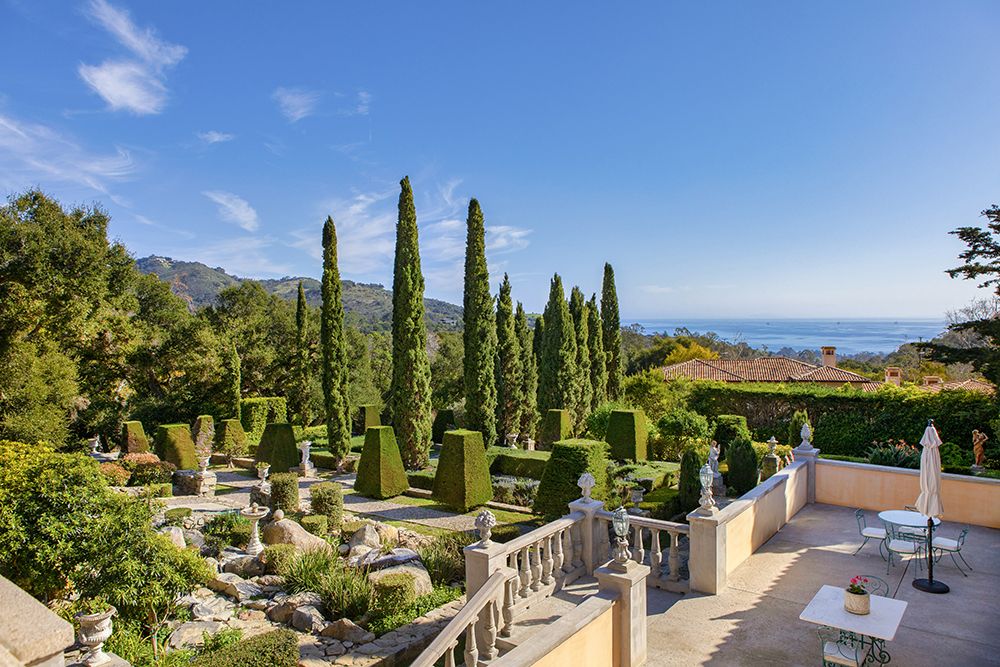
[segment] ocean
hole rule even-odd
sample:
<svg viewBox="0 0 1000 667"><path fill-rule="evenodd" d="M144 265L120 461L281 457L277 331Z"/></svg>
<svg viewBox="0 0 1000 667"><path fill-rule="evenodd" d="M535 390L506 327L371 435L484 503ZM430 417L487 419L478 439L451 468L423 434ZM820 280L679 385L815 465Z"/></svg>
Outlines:
<svg viewBox="0 0 1000 667"><path fill-rule="evenodd" d="M886 353L895 351L901 344L934 338L946 329L947 323L942 319L918 319L910 318L888 319L850 318L838 319L648 319L624 321L624 325L639 324L646 333L673 333L676 328L683 327L695 333L714 332L728 342L745 342L754 348L764 345L773 353L787 346L797 351L806 349L818 351L821 346L834 345L839 354L854 354L862 352Z"/></svg>

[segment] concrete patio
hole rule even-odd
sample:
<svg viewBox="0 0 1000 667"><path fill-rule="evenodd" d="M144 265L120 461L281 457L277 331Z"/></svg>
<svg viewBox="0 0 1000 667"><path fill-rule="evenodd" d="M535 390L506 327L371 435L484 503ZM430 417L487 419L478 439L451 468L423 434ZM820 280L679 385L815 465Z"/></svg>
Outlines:
<svg viewBox="0 0 1000 667"><path fill-rule="evenodd" d="M729 587L717 596L704 596L696 593L680 596L649 588L648 609L649 665L818 665L821 661L817 626L799 620L800 613L822 584L844 586L856 574L875 575L890 583L890 594L899 586L896 598L909 603L895 640L886 644L894 665L1000 665L1000 633L995 632L1000 613L1000 531L972 526L963 553L975 571L963 578L946 555L935 567L935 577L951 586L950 594L937 596L920 592L911 586L917 564L912 562L903 579L903 565L894 565L888 576L876 542L870 541L858 556L851 555L861 542L852 508L816 504L808 505L729 577ZM944 522L936 534L955 538L963 526ZM879 525L876 513L867 512L869 525Z"/></svg>

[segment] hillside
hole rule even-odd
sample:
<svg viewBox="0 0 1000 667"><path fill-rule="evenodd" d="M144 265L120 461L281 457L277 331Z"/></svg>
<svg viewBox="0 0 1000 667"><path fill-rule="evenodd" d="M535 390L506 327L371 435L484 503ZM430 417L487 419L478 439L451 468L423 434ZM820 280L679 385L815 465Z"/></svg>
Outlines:
<svg viewBox="0 0 1000 667"><path fill-rule="evenodd" d="M170 284L173 292L188 302L192 310L213 304L221 290L247 280L230 274L220 267L213 268L199 262L188 262L154 255L136 260L139 270L145 273L154 274ZM343 279L343 299L346 318L364 330L388 330L391 326L391 292L378 283L365 284ZM307 301L310 305L319 306L321 301L319 280L307 277L285 277L280 279L258 280L265 290L288 300L296 299L298 281L303 281ZM462 307L436 299L424 299L428 326L433 330L456 330L461 326Z"/></svg>

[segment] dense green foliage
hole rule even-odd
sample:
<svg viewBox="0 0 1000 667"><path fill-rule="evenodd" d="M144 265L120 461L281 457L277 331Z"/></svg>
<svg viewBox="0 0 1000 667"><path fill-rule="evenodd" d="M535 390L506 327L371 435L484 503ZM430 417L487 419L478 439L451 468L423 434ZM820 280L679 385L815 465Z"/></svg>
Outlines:
<svg viewBox="0 0 1000 667"><path fill-rule="evenodd" d="M549 409L544 413L539 430L539 437L538 446L541 448L550 448L552 444L558 441L567 439L571 435L572 429L572 419L568 410L560 409Z"/></svg>
<svg viewBox="0 0 1000 667"><path fill-rule="evenodd" d="M249 519L234 511L229 513L219 514L207 520L202 529L207 544L218 551L227 546L233 546L242 550L247 544L251 534L251 524Z"/></svg>
<svg viewBox="0 0 1000 667"><path fill-rule="evenodd" d="M551 281L549 300L545 308L544 317L543 341L539 366L539 410L543 412L553 409L567 409L571 416L575 415L579 398L578 375L576 362L577 350L577 340L573 325L573 319L565 298L561 279L557 273Z"/></svg>
<svg viewBox="0 0 1000 667"><path fill-rule="evenodd" d="M542 314L537 316L534 323L532 339L532 352L535 359L538 380L536 386L536 411L541 411L542 399L542 383L541 379L543 362L543 353L545 341L544 332L544 315Z"/></svg>
<svg viewBox="0 0 1000 667"><path fill-rule="evenodd" d="M914 469L920 469L920 450L915 447L904 442L891 440L884 443L876 443L865 451L865 457L868 463L876 465Z"/></svg>
<svg viewBox="0 0 1000 667"><path fill-rule="evenodd" d="M584 472L592 473L596 483L591 493L592 498L603 500L607 491L608 446L605 442L581 439L569 439L554 443L551 456L544 470L535 501L533 511L549 518L561 516L569 512L568 503L580 497L582 493L576 483Z"/></svg>
<svg viewBox="0 0 1000 667"><path fill-rule="evenodd" d="M368 429L357 472L357 476L354 488L359 494L372 498L382 499L400 495L408 489L409 485L400 452L392 427L382 426Z"/></svg>
<svg viewBox="0 0 1000 667"><path fill-rule="evenodd" d="M464 325L463 329L465 420L467 428L480 432L487 446L497 442L497 397L496 376L497 334L493 300L490 293L489 278L485 253L485 230L482 212L478 200L471 198L468 210L463 303Z"/></svg>
<svg viewBox="0 0 1000 667"><path fill-rule="evenodd" d="M741 436L729 443L727 459L729 469L727 483L735 489L737 495L743 495L756 486L758 479L758 459L751 442L748 438Z"/></svg>
<svg viewBox="0 0 1000 667"><path fill-rule="evenodd" d="M190 663L191 667L296 667L299 663L299 650L297 634L292 630L278 629L246 639L227 647L205 653Z"/></svg>
<svg viewBox="0 0 1000 667"><path fill-rule="evenodd" d="M341 485L336 482L322 482L311 487L311 503L312 511L316 514L326 516L331 528L339 526L342 520L343 512L343 491Z"/></svg>
<svg viewBox="0 0 1000 667"><path fill-rule="evenodd" d="M386 575L374 583L374 603L370 610L375 617L382 618L392 615L396 610L403 609L413 604L417 598L413 578L405 573L395 573Z"/></svg>
<svg viewBox="0 0 1000 667"><path fill-rule="evenodd" d="M443 443L444 433L449 430L457 429L457 424L454 410L448 409L438 409L432 424L432 436L433 442L439 444Z"/></svg>
<svg viewBox="0 0 1000 667"><path fill-rule="evenodd" d="M241 400L241 422L246 436L250 443L254 444L259 443L268 424L275 423L287 423L287 403L284 397L254 397Z"/></svg>
<svg viewBox="0 0 1000 667"><path fill-rule="evenodd" d="M730 443L738 439L752 440L752 438L746 417L739 414L719 414L712 420L712 439L718 443L720 450L720 459L725 459Z"/></svg>
<svg viewBox="0 0 1000 667"><path fill-rule="evenodd" d="M269 476L271 487L271 509L276 510L280 509L289 514L299 511L300 503L298 481L298 474L291 472L277 472Z"/></svg>
<svg viewBox="0 0 1000 667"><path fill-rule="evenodd" d="M461 597L462 593L461 588L454 588L450 586L436 586L431 593L416 598L413 602L401 607L386 610L386 613L370 621L368 625L369 630L379 636L385 633L407 624L435 609Z"/></svg>
<svg viewBox="0 0 1000 667"><path fill-rule="evenodd" d="M307 427L311 422L310 381L310 343L308 334L309 314L303 283L299 281L297 290L295 351L293 372L287 398L289 410L294 422Z"/></svg>
<svg viewBox="0 0 1000 667"><path fill-rule="evenodd" d="M491 473L501 475L541 480L546 465L551 456L551 452L541 451L531 451L501 447L492 447L487 450L486 455Z"/></svg>
<svg viewBox="0 0 1000 667"><path fill-rule="evenodd" d="M591 362L589 320L585 298L579 287L574 286L571 291L569 302L569 309L572 319L576 345L576 352L575 363L576 377L574 384L576 391L573 421L581 430L586 418L590 411L593 398L593 389L591 383Z"/></svg>
<svg viewBox="0 0 1000 667"><path fill-rule="evenodd" d="M601 304L601 316L603 328L603 345L607 361L606 365L607 375L607 395L610 400L619 400L623 395L623 381L624 367L622 353L622 337L617 294L613 269L610 264L606 263L604 269Z"/></svg>
<svg viewBox="0 0 1000 667"><path fill-rule="evenodd" d="M248 453L247 446L247 439L241 423L238 419L227 419L220 421L216 430L214 450L229 457L243 456Z"/></svg>
<svg viewBox="0 0 1000 667"><path fill-rule="evenodd" d="M462 532L449 532L436 537L430 543L420 547L418 553L427 570L432 582L435 586L446 585L456 582L465 582L465 568L464 547L471 543L472 539L469 534Z"/></svg>
<svg viewBox="0 0 1000 667"><path fill-rule="evenodd" d="M511 295L511 285L506 273L498 295L496 317L497 339L496 376L498 437L500 442L505 442L506 434L520 434L523 421L524 395L523 360ZM497 444L486 440L487 445Z"/></svg>
<svg viewBox="0 0 1000 667"><path fill-rule="evenodd" d="M522 402L520 432L526 436L533 438L538 420L537 398L538 374L537 359L534 352L534 339L532 330L528 326L527 317L522 304L518 302L515 315L515 329L518 340L521 361L522 379L521 398Z"/></svg>
<svg viewBox="0 0 1000 667"><path fill-rule="evenodd" d="M221 404L222 410L221 414L237 420L241 419L241 404L242 400L241 379L241 363L238 351L234 344L230 344L225 351L223 358L223 385L225 393Z"/></svg>
<svg viewBox="0 0 1000 667"><path fill-rule="evenodd" d="M699 473L701 468L706 462L706 458L701 453L701 449L692 447L683 451L680 460L680 466L678 486L678 495L679 511L688 512L698 506L701 490L701 486Z"/></svg>
<svg viewBox="0 0 1000 667"><path fill-rule="evenodd" d="M358 406L358 422L359 428L357 429L360 435L366 433L368 428L373 427L381 426L380 410L378 405L374 404L367 404Z"/></svg>
<svg viewBox="0 0 1000 667"><path fill-rule="evenodd" d="M604 350L603 337L603 325L595 294L592 295L586 306L589 340L589 364L591 399L588 411L593 411L608 400L607 383L608 379L607 368L607 357Z"/></svg>
<svg viewBox="0 0 1000 667"><path fill-rule="evenodd" d="M256 461L270 463L272 473L281 473L288 472L290 468L298 466L300 458L293 429L289 423L269 423L265 428L255 455Z"/></svg>
<svg viewBox="0 0 1000 667"><path fill-rule="evenodd" d="M122 424L120 444L120 448L123 453L135 453L148 452L150 448L148 440L141 421L129 421Z"/></svg>
<svg viewBox="0 0 1000 667"><path fill-rule="evenodd" d="M329 528L329 520L325 515L317 514L303 516L300 521L301 525L309 532L314 535L322 537L327 535Z"/></svg>
<svg viewBox="0 0 1000 667"><path fill-rule="evenodd" d="M685 449L708 440L711 431L707 418L691 410L684 408L678 408L662 416L657 423L657 436L650 444L650 452L651 458L667 461L679 461L681 454Z"/></svg>
<svg viewBox="0 0 1000 667"><path fill-rule="evenodd" d="M338 267L336 230L332 217L328 216L323 227L323 259L322 294L323 301L320 327L323 399L329 451L335 456L346 457L350 450L351 426L348 399L348 370L340 276Z"/></svg>
<svg viewBox="0 0 1000 667"><path fill-rule="evenodd" d="M644 461L647 457L647 446L648 428L645 413L639 408L638 410L616 410L611 413L608 424L606 440L610 446L611 458L617 460Z"/></svg>
<svg viewBox="0 0 1000 667"><path fill-rule="evenodd" d="M432 397L433 404L442 407L449 407L456 406L464 400L464 347L463 338L460 333L438 333L431 337L432 344L437 343L431 358L431 375ZM441 442L435 438L434 443Z"/></svg>
<svg viewBox="0 0 1000 667"><path fill-rule="evenodd" d="M194 470L198 468L197 459L194 443L191 437L190 429L187 424L166 424L158 427L154 441L155 454L161 459L170 462L182 470Z"/></svg>
<svg viewBox="0 0 1000 667"><path fill-rule="evenodd" d="M424 281L421 269L418 244L416 214L411 186L407 177L401 181L395 251L393 291L391 412L393 424L398 432L399 446L407 466L412 469L422 468L428 462L431 434L431 401L430 368L427 350L427 337L423 303Z"/></svg>
<svg viewBox="0 0 1000 667"><path fill-rule="evenodd" d="M788 435L785 444L793 448L799 446L802 440L801 433L802 429L805 424L810 424L810 429L812 425L809 420L808 412L805 410L796 410L793 414L789 424Z"/></svg>
<svg viewBox="0 0 1000 667"><path fill-rule="evenodd" d="M476 431L466 430L453 430L445 433L432 495L434 499L455 510L463 513L492 500L492 487L482 434Z"/></svg>

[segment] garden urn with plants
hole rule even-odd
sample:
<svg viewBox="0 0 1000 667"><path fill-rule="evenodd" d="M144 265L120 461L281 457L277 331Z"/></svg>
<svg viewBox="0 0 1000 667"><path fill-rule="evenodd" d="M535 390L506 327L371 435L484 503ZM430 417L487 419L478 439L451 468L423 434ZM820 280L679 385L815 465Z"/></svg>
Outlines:
<svg viewBox="0 0 1000 667"><path fill-rule="evenodd" d="M870 595L866 588L869 583L869 578L862 576L855 576L850 581L850 583L845 590L844 603L845 610L853 614L862 615L866 615L870 613Z"/></svg>
<svg viewBox="0 0 1000 667"><path fill-rule="evenodd" d="M266 481L269 473L270 468L270 464L266 462L258 462L256 466L258 477L262 481Z"/></svg>
<svg viewBox="0 0 1000 667"><path fill-rule="evenodd" d="M91 667L105 664L111 661L112 657L103 650L103 644L112 636L112 618L116 611L115 607L107 603L94 601L90 603L83 612L79 613L75 617L79 625L79 643L86 647L87 651L86 657L83 658L82 663Z"/></svg>

